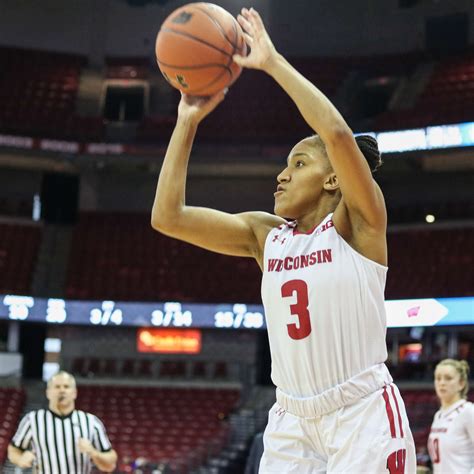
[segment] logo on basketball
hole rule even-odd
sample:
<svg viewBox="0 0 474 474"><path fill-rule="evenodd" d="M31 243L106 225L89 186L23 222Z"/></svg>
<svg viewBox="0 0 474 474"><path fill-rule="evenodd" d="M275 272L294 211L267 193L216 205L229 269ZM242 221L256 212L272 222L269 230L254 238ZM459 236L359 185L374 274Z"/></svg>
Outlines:
<svg viewBox="0 0 474 474"><path fill-rule="evenodd" d="M185 11L182 11L181 13L172 19L172 23L179 24L186 24L192 17L193 16L192 13L189 13Z"/></svg>
<svg viewBox="0 0 474 474"><path fill-rule="evenodd" d="M179 84L184 88L188 88L189 87L186 81L184 76L179 74L176 74L176 79Z"/></svg>

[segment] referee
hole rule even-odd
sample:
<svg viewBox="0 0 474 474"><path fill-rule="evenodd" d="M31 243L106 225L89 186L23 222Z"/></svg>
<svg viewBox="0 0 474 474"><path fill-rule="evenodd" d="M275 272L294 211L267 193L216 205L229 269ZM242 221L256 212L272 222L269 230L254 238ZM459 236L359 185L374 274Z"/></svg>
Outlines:
<svg viewBox="0 0 474 474"><path fill-rule="evenodd" d="M75 409L75 402L77 395L76 383L74 377L66 371L60 371L48 381L46 395L49 402L49 408L32 411L26 414L21 421L17 430L8 447L8 457L11 462L22 468L34 467L37 474L90 474L93 462L102 471L111 472L116 468L117 454L112 448L103 424L95 415Z"/></svg>

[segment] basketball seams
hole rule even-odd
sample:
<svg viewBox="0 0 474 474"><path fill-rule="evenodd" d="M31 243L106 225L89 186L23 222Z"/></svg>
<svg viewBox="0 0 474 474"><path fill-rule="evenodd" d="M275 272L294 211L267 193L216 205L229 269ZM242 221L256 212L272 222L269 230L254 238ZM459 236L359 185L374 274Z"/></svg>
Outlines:
<svg viewBox="0 0 474 474"><path fill-rule="evenodd" d="M203 89L205 89L211 86L220 80L225 73L229 73L231 78L233 77L232 71L227 67L223 65L224 70L210 82L206 84L206 85L195 90L194 92L195 96L197 91L198 92Z"/></svg>
<svg viewBox="0 0 474 474"><path fill-rule="evenodd" d="M235 40L233 41L228 37L224 29L220 23L217 18L215 18L207 11L199 6L199 4L195 4L194 7L196 10L200 11L208 17L217 27L224 39L232 46L233 50L228 62L226 66L229 70L230 75L232 80L234 75L232 71L229 66L230 66L233 60L233 55L237 52L238 48L238 42L239 36L237 27L237 23L234 17L229 14L229 15L232 20L232 27L234 32L234 36ZM210 84L211 86L213 82ZM217 80L218 78L214 79Z"/></svg>
<svg viewBox="0 0 474 474"><path fill-rule="evenodd" d="M225 55L232 59L232 55L225 51L208 42L193 35L189 33L183 31L175 30L171 28L167 27L162 27L160 31L184 36L197 42L199 42Z"/></svg>
<svg viewBox="0 0 474 474"><path fill-rule="evenodd" d="M227 65L219 63L206 63L198 65L188 66L181 65L177 64L171 64L160 61L159 60L160 65L171 68L182 70L189 70L205 68L212 67L216 67L223 68L229 70L229 72L231 72L229 67Z"/></svg>
<svg viewBox="0 0 474 474"><path fill-rule="evenodd" d="M233 28L234 26L235 38L235 43L228 37L224 29L220 23L220 22L204 9L197 6L197 4L193 7L206 15L211 21L215 23L223 37L228 41L233 48L234 49L233 54L234 54L237 48L238 33L237 33L234 22L232 22ZM233 16L232 19L234 20Z"/></svg>

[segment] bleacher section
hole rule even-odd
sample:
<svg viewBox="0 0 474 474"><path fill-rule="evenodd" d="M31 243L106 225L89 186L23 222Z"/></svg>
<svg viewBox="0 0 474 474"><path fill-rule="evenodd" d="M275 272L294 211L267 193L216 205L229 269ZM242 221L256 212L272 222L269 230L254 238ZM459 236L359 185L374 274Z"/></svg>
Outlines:
<svg viewBox="0 0 474 474"><path fill-rule="evenodd" d="M239 402L240 395L238 390L222 389L174 388L111 386L87 386L79 386L78 393L77 408L92 412L104 422L113 445L119 455L119 470L126 471L126 463L139 457L156 462L165 462L172 473L186 473L200 464L209 456L215 454L222 448L229 438L229 425L225 420L236 407Z"/></svg>
<svg viewBox="0 0 474 474"><path fill-rule="evenodd" d="M18 426L19 419L25 402L25 393L22 389L16 388L0 388L0 468L5 461L7 456L7 447Z"/></svg>
<svg viewBox="0 0 474 474"><path fill-rule="evenodd" d="M472 278L472 269L474 262L474 254L469 251L474 240L474 228L460 228L458 229L426 229L399 231L388 234L388 244L389 268L386 291L386 298L393 299L419 297L430 297L471 296L474 292L474 282Z"/></svg>
<svg viewBox="0 0 474 474"><path fill-rule="evenodd" d="M225 100L200 127L198 141L234 143L249 142L264 142L268 140L279 142L295 141L311 133L311 131L292 102L275 81L265 74L252 70L244 70L237 82L232 86ZM290 61L309 79L313 81L327 94L332 97L350 70L351 64L347 61L335 58L294 58ZM139 130L138 137L140 141L168 140L176 117L150 116L145 119Z"/></svg>
<svg viewBox="0 0 474 474"><path fill-rule="evenodd" d="M40 243L42 228L38 225L18 224L12 223L0 222L0 293L11 293L19 295L29 295L31 291L32 278Z"/></svg>
<svg viewBox="0 0 474 474"><path fill-rule="evenodd" d="M35 137L89 140L99 139L102 135L102 118L83 118L75 115L75 104L79 83L81 68L86 64L86 58L78 55L3 47L0 50L0 64L7 67L2 67L2 75L0 75L0 128L1 132Z"/></svg>
<svg viewBox="0 0 474 474"><path fill-rule="evenodd" d="M409 129L410 128L453 123L469 122L474 120L474 51L461 57L457 57L441 60L436 66L430 80L416 102L413 108L401 110L386 111L377 120L375 129L380 130Z"/></svg>
<svg viewBox="0 0 474 474"><path fill-rule="evenodd" d="M67 281L66 296L70 298L83 299L103 299L103 298L136 300L199 301L233 302L260 301L259 284L254 284L259 278L259 269L252 259L236 258L216 254L211 256L209 252L164 236L151 229L148 215L125 214L82 213L74 232Z"/></svg>
<svg viewBox="0 0 474 474"><path fill-rule="evenodd" d="M252 259L230 257L211 253L160 234L151 229L148 215L124 214L82 213L74 232L72 250L69 264L66 297L84 299L148 300L183 301L236 302L260 303L260 270ZM474 288L470 275L474 257L467 250L474 237L474 228L448 230L436 229L401 231L389 234L388 238L390 265L386 295L388 299L419 297L467 296L473 294Z"/></svg>
<svg viewBox="0 0 474 474"><path fill-rule="evenodd" d="M102 117L80 117L74 114L81 70L86 65L86 58L78 55L3 47L0 50L0 64L9 64L0 78L0 131L4 133L20 134L37 137L72 139L83 141L105 140L104 125ZM200 128L199 140L217 142L292 142L311 132L290 99L272 79L259 71L245 70L231 89L226 99ZM388 110L377 117L373 130L400 129L473 120L474 96L474 51L462 56L437 61L433 74L411 108ZM429 59L425 54L415 52L406 54L365 57L317 58L290 58L290 62L333 100L348 78L353 77L360 81L376 78L385 79L410 79L416 67ZM158 72L147 58L117 58L106 59L106 79L147 79L152 72ZM158 110L143 119L137 131L137 142L161 142L168 141L175 118ZM351 115L351 101L345 101L346 114Z"/></svg>

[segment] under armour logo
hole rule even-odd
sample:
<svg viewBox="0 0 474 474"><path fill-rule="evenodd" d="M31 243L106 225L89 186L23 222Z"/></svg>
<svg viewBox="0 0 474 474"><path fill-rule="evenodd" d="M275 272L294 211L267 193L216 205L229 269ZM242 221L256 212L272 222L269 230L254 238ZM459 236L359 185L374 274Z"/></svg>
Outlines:
<svg viewBox="0 0 474 474"><path fill-rule="evenodd" d="M283 245L286 240L286 238L280 239L278 234L274 236L272 242L274 242L279 241Z"/></svg>
<svg viewBox="0 0 474 474"><path fill-rule="evenodd" d="M179 24L184 24L186 23L192 18L193 14L185 11L182 11L181 13L172 19L172 23Z"/></svg>

